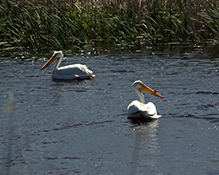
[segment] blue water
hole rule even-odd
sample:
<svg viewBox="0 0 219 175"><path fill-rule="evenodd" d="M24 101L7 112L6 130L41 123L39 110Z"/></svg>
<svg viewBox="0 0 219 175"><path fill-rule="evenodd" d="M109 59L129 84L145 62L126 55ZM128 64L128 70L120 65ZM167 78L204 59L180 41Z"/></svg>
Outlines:
<svg viewBox="0 0 219 175"><path fill-rule="evenodd" d="M219 81L219 53L215 52L212 48L208 50L203 48L183 49L174 49L154 50L150 49L130 51L112 50L106 50L101 54L92 49L92 51L75 54L64 52L66 56L61 65L65 65L77 63L86 64L95 74L96 78L92 80L76 81L53 81L51 76L53 65L42 71L40 69L45 62L44 58L30 58L26 60L7 58L0 58L0 85L1 91L0 102L1 106L0 123L0 156L0 169L3 174L87 174L110 174L121 175L132 174L219 174ZM162 115L161 119L141 124L129 121L126 109L131 101L139 98L131 86L134 81L139 79L150 87L156 89L164 98L164 100L145 93L145 101L152 101L157 106L158 114Z"/></svg>

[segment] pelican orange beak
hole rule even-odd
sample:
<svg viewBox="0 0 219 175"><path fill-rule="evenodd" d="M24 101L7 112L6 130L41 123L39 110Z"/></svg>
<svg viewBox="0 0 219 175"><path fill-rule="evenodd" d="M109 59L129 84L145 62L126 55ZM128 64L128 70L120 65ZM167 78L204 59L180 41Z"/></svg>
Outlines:
<svg viewBox="0 0 219 175"><path fill-rule="evenodd" d="M141 82L140 85L141 83L141 87L137 88L141 91L144 92L157 96L161 98L163 98L163 96L158 93L157 93L156 89L152 90L152 89Z"/></svg>
<svg viewBox="0 0 219 175"><path fill-rule="evenodd" d="M43 66L41 69L42 70L47 67L51 64L56 60L60 58L61 57L57 57L57 54L54 54Z"/></svg>

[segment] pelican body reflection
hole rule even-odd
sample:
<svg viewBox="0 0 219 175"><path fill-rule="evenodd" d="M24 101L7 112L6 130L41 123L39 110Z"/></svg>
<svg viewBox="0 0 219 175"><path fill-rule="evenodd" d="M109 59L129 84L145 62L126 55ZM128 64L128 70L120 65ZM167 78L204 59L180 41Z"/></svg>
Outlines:
<svg viewBox="0 0 219 175"><path fill-rule="evenodd" d="M159 125L158 124L159 120L150 120L152 121L148 121L143 124L138 125L134 127L134 131L136 132L133 146L133 150L131 163L132 165L130 174L135 175L133 174L138 174L137 171L138 167L145 166L155 167L157 166L157 162L155 161L154 157L156 157L156 153L157 153L159 148L158 137L158 129ZM146 160L151 160L147 162Z"/></svg>

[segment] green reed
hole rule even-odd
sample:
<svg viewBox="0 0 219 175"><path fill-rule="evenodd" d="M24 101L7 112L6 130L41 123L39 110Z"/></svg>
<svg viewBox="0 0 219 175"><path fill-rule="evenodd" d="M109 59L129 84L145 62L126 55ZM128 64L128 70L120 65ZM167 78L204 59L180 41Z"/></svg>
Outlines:
<svg viewBox="0 0 219 175"><path fill-rule="evenodd" d="M206 12L202 12L199 14L203 19L202 23L204 27L205 25L205 30L202 32L208 31L207 33L203 34L204 38L202 39L210 40L214 40L214 42L215 42L219 43L219 14L218 10L210 9L210 10ZM218 39L216 40L215 40L215 36Z"/></svg>
<svg viewBox="0 0 219 175"><path fill-rule="evenodd" d="M85 43L89 43L93 41L103 40L107 42L110 41L124 45L139 45L143 44L156 45L163 43L176 42L180 43L182 42L194 44L211 40L218 42L219 24L218 20L219 16L218 12L219 8L218 1L214 0L205 1L203 0L194 0L190 1L184 0L103 0L67 0L63 1L53 0L24 1L6 0L0 2L0 20L2 24L0 26L0 41L3 45L18 46L24 49L34 50L53 49L64 49L70 46L78 47Z"/></svg>

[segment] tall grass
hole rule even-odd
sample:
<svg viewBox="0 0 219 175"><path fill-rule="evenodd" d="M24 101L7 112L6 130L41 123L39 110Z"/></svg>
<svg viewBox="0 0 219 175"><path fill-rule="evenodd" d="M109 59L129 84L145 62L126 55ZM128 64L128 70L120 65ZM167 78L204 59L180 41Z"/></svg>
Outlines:
<svg viewBox="0 0 219 175"><path fill-rule="evenodd" d="M137 44L143 44L156 45L161 43L178 42L184 42L194 44L211 40L218 42L219 24L219 2L216 0L193 0L189 1L185 0L79 0L39 0L35 1L13 0L0 1L0 35L2 46L10 44L10 46L19 46L25 49L35 50L52 49L63 49L72 46L78 47L83 44L98 40L111 41L124 45Z"/></svg>

